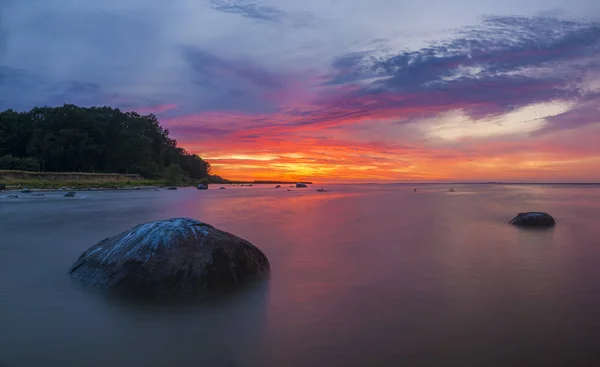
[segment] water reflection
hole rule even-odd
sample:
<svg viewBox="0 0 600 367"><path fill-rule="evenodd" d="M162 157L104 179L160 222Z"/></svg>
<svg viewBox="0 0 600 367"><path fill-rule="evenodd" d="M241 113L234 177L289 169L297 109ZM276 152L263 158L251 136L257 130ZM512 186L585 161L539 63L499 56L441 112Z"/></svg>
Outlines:
<svg viewBox="0 0 600 367"><path fill-rule="evenodd" d="M600 334L600 279L596 274L600 250L597 244L597 219L600 215L599 189L451 185L456 191L450 194L448 185L414 186L398 185L328 186L329 193L310 189L293 193L261 186L199 191L195 189L159 192L92 193L84 200L57 199L51 202L0 203L0 331L0 359L10 367L47 365L68 366L304 366L506 366L597 365L596 341ZM112 299L74 287L66 273L70 265L88 246L140 223L182 215L201 220L253 242L268 256L272 267L270 281L220 299L188 303L158 302L135 303ZM525 231L507 223L518 211L546 211L557 218L557 226L547 231Z"/></svg>

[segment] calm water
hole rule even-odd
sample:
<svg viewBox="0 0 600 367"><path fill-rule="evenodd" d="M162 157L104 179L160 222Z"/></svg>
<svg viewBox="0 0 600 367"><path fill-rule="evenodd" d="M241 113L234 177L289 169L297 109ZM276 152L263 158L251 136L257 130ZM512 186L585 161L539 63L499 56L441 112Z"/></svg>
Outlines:
<svg viewBox="0 0 600 367"><path fill-rule="evenodd" d="M85 192L70 200L56 193L43 198L0 199L0 363L7 367L44 366L191 366L215 367L252 366L268 367L347 366L600 366L600 188L569 186L453 186L456 192L448 193L449 186L419 186L416 194L411 186L388 185L330 186L331 192L315 192L316 187L291 191L266 187L165 191ZM141 222L181 215L202 220L254 242L270 259L272 266L271 280L227 299L184 305L131 304L108 299L74 285L66 273L71 264L88 246ZM530 210L548 211L554 215L559 225L550 231L524 231L506 224L516 212Z"/></svg>

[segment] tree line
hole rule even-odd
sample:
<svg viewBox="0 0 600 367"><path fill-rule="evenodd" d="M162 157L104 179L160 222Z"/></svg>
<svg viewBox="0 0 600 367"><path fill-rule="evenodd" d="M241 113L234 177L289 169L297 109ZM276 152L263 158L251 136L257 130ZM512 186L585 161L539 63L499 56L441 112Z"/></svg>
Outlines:
<svg viewBox="0 0 600 367"><path fill-rule="evenodd" d="M210 164L197 155L188 153L185 149L177 146L177 141L169 137L169 130L162 127L154 114L142 115L135 112L123 112L118 109L107 107L96 107L86 108L73 105L65 105L60 107L36 107L27 112L17 112L11 109L0 113L0 169L12 169L30 171L119 173L138 174L149 179L166 179L170 181L200 180L217 182L225 180L217 176L211 175Z"/></svg>

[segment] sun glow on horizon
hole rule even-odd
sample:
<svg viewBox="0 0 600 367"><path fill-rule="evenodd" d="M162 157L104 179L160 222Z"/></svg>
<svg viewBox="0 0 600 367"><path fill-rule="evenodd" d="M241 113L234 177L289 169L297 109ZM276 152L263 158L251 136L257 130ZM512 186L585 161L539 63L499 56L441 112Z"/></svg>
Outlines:
<svg viewBox="0 0 600 367"><path fill-rule="evenodd" d="M276 144L266 136L241 144L228 145L217 142L204 142L201 146L210 143L210 151L203 155L211 164L214 173L233 180L288 180L292 181L309 180L321 182L371 182L468 180L483 181L509 181L513 179L520 181L533 175L543 181L560 181L566 170L577 176L575 180L585 182L598 180L589 167L600 163L600 154L590 154L580 146L589 146L600 131L600 124L594 124L580 130L571 130L553 134L547 134L538 139L528 138L528 134L544 127L546 118L568 111L570 105L566 103L541 103L517 110L499 117L479 120L471 131L449 123L447 115L436 121L431 119L417 126L422 138L413 137L414 145L407 147L393 142L397 138L390 133L388 120L381 120L368 126L375 133L380 125L383 136L376 142L361 142L298 136L285 142L275 139ZM413 126L400 126L396 128L403 137L402 131L415 131ZM509 135L518 135L518 139L504 140ZM568 142L578 139L581 144ZM439 133L445 129L455 131ZM443 141L453 142L450 146Z"/></svg>

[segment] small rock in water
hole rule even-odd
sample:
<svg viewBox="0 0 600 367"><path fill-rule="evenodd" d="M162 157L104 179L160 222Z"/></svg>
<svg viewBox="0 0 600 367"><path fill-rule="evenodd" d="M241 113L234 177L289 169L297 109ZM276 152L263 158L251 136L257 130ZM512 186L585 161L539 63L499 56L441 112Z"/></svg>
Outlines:
<svg viewBox="0 0 600 367"><path fill-rule="evenodd" d="M21 193L29 193L33 192L31 190L27 188L23 188L21 191Z"/></svg>
<svg viewBox="0 0 600 367"><path fill-rule="evenodd" d="M102 241L86 250L73 265L70 270L71 277L91 286L104 290L138 294L174 293L199 293L232 289L253 278L261 278L269 273L270 265L266 256L256 247L246 240L202 222L186 218L173 218L138 225L127 231Z"/></svg>
<svg viewBox="0 0 600 367"><path fill-rule="evenodd" d="M518 215L512 219L509 223L517 226L526 227L550 227L555 225L556 223L553 217L547 213L543 212L526 212L524 213L518 213Z"/></svg>
<svg viewBox="0 0 600 367"><path fill-rule="evenodd" d="M321 188L316 190L319 192L323 192L327 191L323 188Z"/></svg>
<svg viewBox="0 0 600 367"><path fill-rule="evenodd" d="M306 188L307 186L306 184L302 183L297 183L296 186L296 188Z"/></svg>
<svg viewBox="0 0 600 367"><path fill-rule="evenodd" d="M76 196L76 192L75 192L72 191L67 193L63 196L66 197L74 197Z"/></svg>
<svg viewBox="0 0 600 367"><path fill-rule="evenodd" d="M30 196L38 197L42 197L46 195L42 193L35 193Z"/></svg>
<svg viewBox="0 0 600 367"><path fill-rule="evenodd" d="M203 184L198 184L197 187L198 190L205 190L209 188L205 185Z"/></svg>
<svg viewBox="0 0 600 367"><path fill-rule="evenodd" d="M172 187L168 187L167 190L177 190L177 187L173 186Z"/></svg>
<svg viewBox="0 0 600 367"><path fill-rule="evenodd" d="M280 185L276 185L275 188L280 188L281 186Z"/></svg>
<svg viewBox="0 0 600 367"><path fill-rule="evenodd" d="M220 187L220 189L227 189L224 187Z"/></svg>

